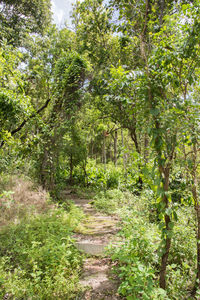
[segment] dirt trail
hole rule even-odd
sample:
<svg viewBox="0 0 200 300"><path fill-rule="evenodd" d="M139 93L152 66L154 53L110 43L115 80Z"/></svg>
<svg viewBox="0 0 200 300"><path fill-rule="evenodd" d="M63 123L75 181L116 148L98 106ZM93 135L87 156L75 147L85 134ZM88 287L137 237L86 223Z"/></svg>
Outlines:
<svg viewBox="0 0 200 300"><path fill-rule="evenodd" d="M111 269L111 262L109 258L104 256L105 248L108 244L116 239L115 235L119 229L118 229L117 225L119 221L117 217L113 216L109 216L102 214L98 213L91 205L89 200L77 198L72 196L73 200L77 206L83 209L86 216L86 218L81 225L79 231L74 236L78 242L76 244L79 250L81 250L88 255L85 260L83 268L83 273L80 282L83 287L88 287L88 289L83 296L78 299L83 300L114 300L121 299L117 293L118 284L117 280L111 279L110 271Z"/></svg>

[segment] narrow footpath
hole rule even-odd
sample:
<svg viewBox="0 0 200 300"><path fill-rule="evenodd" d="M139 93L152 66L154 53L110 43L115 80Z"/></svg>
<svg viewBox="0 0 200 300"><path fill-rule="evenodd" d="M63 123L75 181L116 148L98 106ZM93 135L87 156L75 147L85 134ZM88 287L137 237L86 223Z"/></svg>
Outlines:
<svg viewBox="0 0 200 300"><path fill-rule="evenodd" d="M72 199L76 205L84 211L86 217L80 226L80 230L73 235L77 242L76 244L78 249L86 254L86 258L83 267L83 273L80 282L83 287L87 288L85 293L78 300L114 300L121 299L117 293L118 284L117 279L112 278L114 276L111 272L112 263L109 257L105 256L105 248L112 242L116 242L116 236L115 236L119 229L117 226L119 222L118 218L115 216L108 216L100 213L95 210L90 203L92 200L81 199L71 195Z"/></svg>

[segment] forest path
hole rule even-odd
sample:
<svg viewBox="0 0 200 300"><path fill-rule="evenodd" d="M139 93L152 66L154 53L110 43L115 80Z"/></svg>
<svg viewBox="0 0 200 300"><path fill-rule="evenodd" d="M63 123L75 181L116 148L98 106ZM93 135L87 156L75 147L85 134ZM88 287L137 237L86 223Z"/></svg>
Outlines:
<svg viewBox="0 0 200 300"><path fill-rule="evenodd" d="M84 262L82 276L79 283L84 287L88 287L87 291L78 299L83 300L114 300L121 299L117 293L118 284L117 280L111 279L110 275L112 264L110 258L105 256L105 247L112 242L116 242L116 234L119 230L118 226L119 220L116 216L109 216L100 213L95 210L90 203L92 200L78 198L74 195L70 195L75 204L83 210L86 216L86 217L78 228L74 236L77 242L76 245L79 250L87 254L87 257Z"/></svg>

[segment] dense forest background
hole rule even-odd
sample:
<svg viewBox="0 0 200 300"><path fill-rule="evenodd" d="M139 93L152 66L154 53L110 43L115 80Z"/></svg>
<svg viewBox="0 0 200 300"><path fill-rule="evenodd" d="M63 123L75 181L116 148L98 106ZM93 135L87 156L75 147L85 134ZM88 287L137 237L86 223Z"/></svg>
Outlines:
<svg viewBox="0 0 200 300"><path fill-rule="evenodd" d="M185 0L176 1L166 0L127 1L123 0L92 0L76 1L71 15L73 30L66 27L59 29L52 23L50 0L0 0L0 212L1 235L0 242L0 291L1 299L75 299L79 292L77 286L81 265L81 255L74 246L71 233L82 217L82 213L71 204L67 203L63 191L70 188L79 193L84 193L94 198L93 206L109 214L117 213L122 221L121 234L127 243L116 249L112 249L112 257L117 263L120 282L119 293L127 299L199 299L200 295L200 131L199 97L200 67L200 2ZM17 191L20 185L27 192ZM67 236L65 242L61 241L63 235ZM35 198L31 196L31 190L35 192ZM70 249L68 256L62 256Z"/></svg>

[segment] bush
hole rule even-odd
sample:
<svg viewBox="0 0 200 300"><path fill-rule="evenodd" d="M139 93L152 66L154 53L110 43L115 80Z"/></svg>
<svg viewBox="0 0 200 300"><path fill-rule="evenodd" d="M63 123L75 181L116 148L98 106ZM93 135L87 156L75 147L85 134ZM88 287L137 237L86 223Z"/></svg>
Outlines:
<svg viewBox="0 0 200 300"><path fill-rule="evenodd" d="M123 178L123 172L121 168L122 167L116 167L111 163L110 163L106 165L106 170L103 164L96 164L96 161L92 160L88 160L87 166L86 168L87 178L87 182L88 184L96 189L105 189L109 188L113 189L119 187ZM79 169L76 169L75 173L77 178L81 176L78 172Z"/></svg>
<svg viewBox="0 0 200 300"><path fill-rule="evenodd" d="M73 299L79 290L78 281L79 273L82 262L81 256L78 251L74 246L71 236L72 231L77 225L82 216L77 208L73 208L68 214L62 208L49 211L46 215L38 215L28 220L21 221L21 223L16 225L10 225L4 228L0 233L0 279L0 295L2 299L6 295L10 298L20 299Z"/></svg>
<svg viewBox="0 0 200 300"><path fill-rule="evenodd" d="M168 295L173 299L187 299L189 292L192 288L195 281L195 274L194 272L196 268L196 248L195 215L193 207L188 207L180 206L177 212L178 216L178 220L174 227L174 233L172 238L172 242L171 249L169 255L169 264L167 272L168 291Z"/></svg>
<svg viewBox="0 0 200 300"><path fill-rule="evenodd" d="M112 259L118 262L117 269L121 283L118 290L121 295L126 297L126 299L167 299L164 291L159 288L155 280L157 273L156 267L158 264L159 258L157 254L157 249L159 245L159 234L156 224L148 224L148 219L144 216L140 216L134 212L131 214L123 217L124 226L121 234L122 238L121 247L111 247ZM154 298L156 294L158 298Z"/></svg>
<svg viewBox="0 0 200 300"><path fill-rule="evenodd" d="M115 189L119 188L123 189L127 189L131 191L138 191L141 187L138 181L141 174L139 172L132 168L132 166L125 171L122 164L121 165L119 159L119 166L115 166L111 161L106 165L106 169L104 164L100 163L97 164L95 160L89 159L88 160L85 172L82 167L78 164L74 169L73 178L75 184L80 184L89 186L97 190L102 189L106 190L107 189Z"/></svg>
<svg viewBox="0 0 200 300"><path fill-rule="evenodd" d="M122 228L119 243L115 246L110 246L109 251L116 265L115 270L121 281L119 289L119 293L127 299L177 299L190 299L189 295L195 281L196 257L196 238L194 229L195 227L195 216L192 207L185 207L181 206L177 208L178 221L174 222L174 228L167 270L167 287L166 292L159 288L159 278L160 256L161 234L157 223L149 221L149 203L152 197L148 191L143 191L140 196L136 196L132 197L132 205L126 206L117 211L120 213Z"/></svg>

